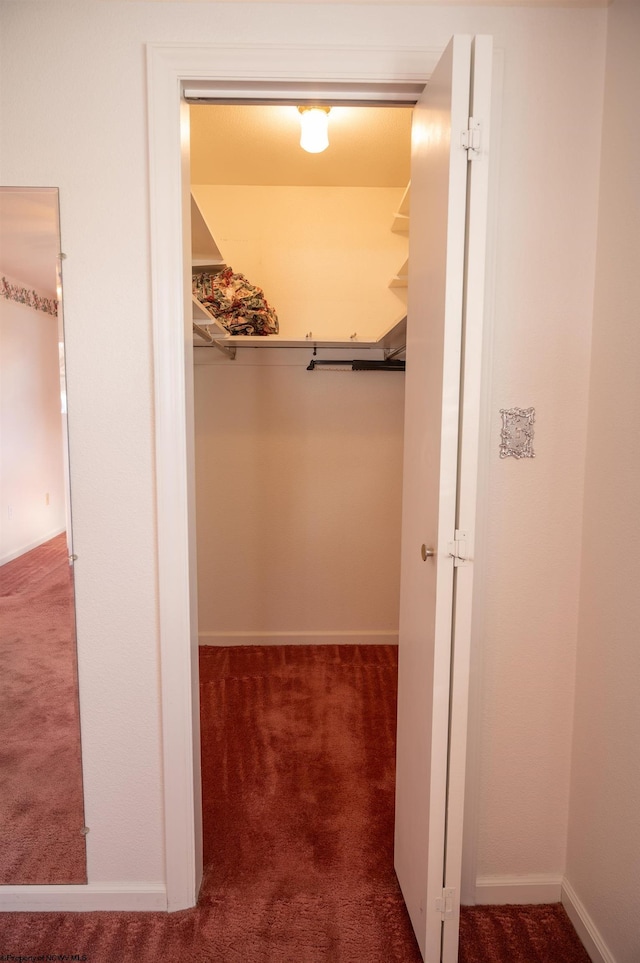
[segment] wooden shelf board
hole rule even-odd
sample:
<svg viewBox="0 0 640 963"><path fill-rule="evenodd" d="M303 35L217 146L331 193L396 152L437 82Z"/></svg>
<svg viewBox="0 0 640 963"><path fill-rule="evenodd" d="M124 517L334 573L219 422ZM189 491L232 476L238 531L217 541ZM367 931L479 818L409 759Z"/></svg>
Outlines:
<svg viewBox="0 0 640 963"><path fill-rule="evenodd" d="M192 260L204 263L221 263L224 259L206 223L195 198L191 194L191 234Z"/></svg>
<svg viewBox="0 0 640 963"><path fill-rule="evenodd" d="M409 221L410 219L408 215L396 214L392 223L391 230L393 233L408 234L409 230Z"/></svg>
<svg viewBox="0 0 640 963"><path fill-rule="evenodd" d="M409 229L410 211L410 182L404 192L396 214L395 214L391 229L395 233L408 233Z"/></svg>
<svg viewBox="0 0 640 963"><path fill-rule="evenodd" d="M253 336L238 335L238 336L227 335L221 338L215 337L217 342L226 346L272 348L346 348L363 349L380 348L379 343L375 341L326 339L319 338L307 339L292 339L281 335Z"/></svg>
<svg viewBox="0 0 640 963"><path fill-rule="evenodd" d="M371 349L381 349L392 350L406 342L406 314L403 314L386 329L381 334L377 339L367 340L345 340L326 338L307 338L299 339L291 338L281 335L255 336L232 336L227 333L225 337L216 337L216 341L226 346L272 348L310 348ZM214 345L199 345L197 347L213 347Z"/></svg>
<svg viewBox="0 0 640 963"><path fill-rule="evenodd" d="M392 280L389 286L398 288L407 287L408 283L409 262L407 258L398 271L397 275Z"/></svg>
<svg viewBox="0 0 640 963"><path fill-rule="evenodd" d="M210 258L192 258L192 274L195 269L200 269L200 272L207 268L225 268L227 263L222 260L213 260Z"/></svg>
<svg viewBox="0 0 640 963"><path fill-rule="evenodd" d="M410 181L405 190L398 209L398 214L406 216L409 216L410 210L410 189L411 185Z"/></svg>
<svg viewBox="0 0 640 963"><path fill-rule="evenodd" d="M195 295L192 295L192 320L203 326L207 327L214 338L218 340L229 337L227 330L206 308L197 298Z"/></svg>
<svg viewBox="0 0 640 963"><path fill-rule="evenodd" d="M376 343L376 347L381 347L386 351L392 351L406 344L406 335L407 317L404 313L396 322L381 334Z"/></svg>

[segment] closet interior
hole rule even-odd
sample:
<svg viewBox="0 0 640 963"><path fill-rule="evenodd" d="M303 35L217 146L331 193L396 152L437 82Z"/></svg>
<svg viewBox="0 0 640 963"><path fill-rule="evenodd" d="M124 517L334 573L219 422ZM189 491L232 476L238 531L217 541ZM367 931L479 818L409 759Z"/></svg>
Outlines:
<svg viewBox="0 0 640 963"><path fill-rule="evenodd" d="M408 235L411 108L333 106L329 115L329 149L313 155L300 148L300 113L296 105L205 104L191 106L191 192L199 644L239 645L397 642L398 622Z"/></svg>

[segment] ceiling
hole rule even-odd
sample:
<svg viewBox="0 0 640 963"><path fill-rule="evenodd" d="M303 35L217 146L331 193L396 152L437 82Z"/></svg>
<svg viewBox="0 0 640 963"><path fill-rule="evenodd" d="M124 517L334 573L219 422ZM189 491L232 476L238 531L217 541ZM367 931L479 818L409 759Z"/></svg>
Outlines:
<svg viewBox="0 0 640 963"><path fill-rule="evenodd" d="M321 154L308 154L299 147L300 125L297 107L289 105L214 105L191 106L191 184L263 185L267 186L406 187L410 176L411 107L332 107L329 117L329 148Z"/></svg>
<svg viewBox="0 0 640 963"><path fill-rule="evenodd" d="M13 280L34 288L43 295L55 298L57 289L57 259L60 249L58 219L58 190L53 188L17 188L0 187L0 272Z"/></svg>

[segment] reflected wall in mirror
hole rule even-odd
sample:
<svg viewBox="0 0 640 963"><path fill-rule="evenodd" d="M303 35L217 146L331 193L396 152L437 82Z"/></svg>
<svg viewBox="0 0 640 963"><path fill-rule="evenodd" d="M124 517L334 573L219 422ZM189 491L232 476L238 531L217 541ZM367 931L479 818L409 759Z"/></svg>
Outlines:
<svg viewBox="0 0 640 963"><path fill-rule="evenodd" d="M58 194L57 189L0 187L0 885L86 883L86 865L78 694L68 469Z"/></svg>

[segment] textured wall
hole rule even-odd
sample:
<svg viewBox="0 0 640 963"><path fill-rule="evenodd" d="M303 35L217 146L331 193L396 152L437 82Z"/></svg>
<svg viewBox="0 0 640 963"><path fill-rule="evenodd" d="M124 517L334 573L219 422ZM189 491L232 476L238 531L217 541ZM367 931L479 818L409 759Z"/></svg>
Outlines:
<svg viewBox="0 0 640 963"><path fill-rule="evenodd" d="M199 627L202 641L229 641L228 633L240 633L238 641L261 643L264 635L276 634L276 641L315 642L397 641L398 626L404 375L392 372L306 371L311 349L240 349L236 361L195 365L196 464L199 603ZM213 349L204 349L206 360L212 360Z"/></svg>
<svg viewBox="0 0 640 963"><path fill-rule="evenodd" d="M562 871L564 861L573 667L576 626L587 372L594 250L605 11L416 5L223 4L48 1L2 4L0 180L4 183L59 186L65 285L78 613L82 729L88 826L88 868L90 881L155 881L163 878L156 562L154 507L152 358L149 263L149 228L144 45L146 41L411 46L417 42L442 49L453 32L493 33L504 62L500 164L492 223L490 461L483 502L489 533L481 639L484 651L481 717L479 870L483 873ZM538 409L537 460L522 465L496 459L499 406L534 405Z"/></svg>
<svg viewBox="0 0 640 963"><path fill-rule="evenodd" d="M640 406L638 359L640 355L640 276L637 269L640 246L640 188L637 159L640 148L640 132L627 121L634 112L640 83L640 8L629 0L616 0L609 14L601 189L585 496L583 551L567 877L614 955L616 963L635 963L640 957L640 755L639 644L640 514L637 507L640 488L640 452L636 443Z"/></svg>
<svg viewBox="0 0 640 963"><path fill-rule="evenodd" d="M493 202L495 236L491 354L492 375L486 429L487 464L479 513L487 535L485 556L480 560L485 599L480 598L480 704L470 723L480 733L477 874L487 882L497 876L562 876L565 859L570 749L577 618L588 373L592 307L604 52L604 15L582 11L575 19L565 10L557 16L553 33L537 29L537 18L528 10L520 22L528 37L523 46L504 40L504 77L499 156L499 182ZM534 406L536 413L534 460L499 459L500 408Z"/></svg>

